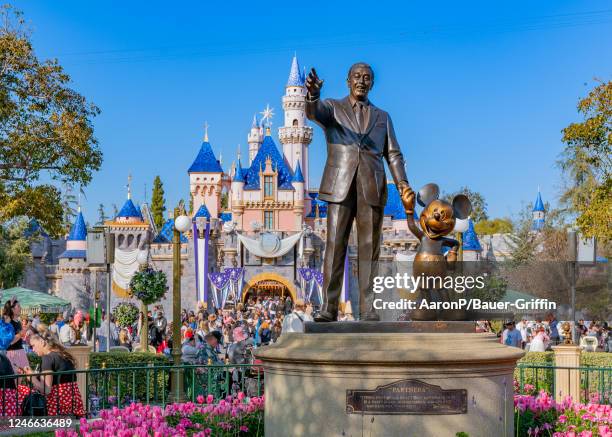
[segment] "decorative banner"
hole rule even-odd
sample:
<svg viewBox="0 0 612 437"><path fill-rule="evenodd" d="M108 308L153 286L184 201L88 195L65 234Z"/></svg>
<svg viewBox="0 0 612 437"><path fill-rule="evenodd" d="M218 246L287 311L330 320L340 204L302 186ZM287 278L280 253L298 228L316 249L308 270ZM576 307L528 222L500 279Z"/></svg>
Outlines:
<svg viewBox="0 0 612 437"><path fill-rule="evenodd" d="M126 250L115 247L115 258L112 269L112 286L113 290L119 297L126 298L128 297L129 284L133 276L139 268L138 258L139 249Z"/></svg>
<svg viewBox="0 0 612 437"><path fill-rule="evenodd" d="M290 251L297 243L301 241L304 231L302 231L281 240L274 234L267 232L261 234L260 239L253 239L237 233L238 240L244 245L247 250L257 257L266 258L274 258L281 257ZM301 252L303 249L299 248Z"/></svg>
<svg viewBox="0 0 612 437"><path fill-rule="evenodd" d="M208 296L209 286L207 276L209 265L208 253L209 249L210 229L210 222L207 220L204 234L204 238L199 238L199 233L197 230L196 224L194 224L194 231L193 235L197 237L194 239L196 279L197 300L201 302L208 303Z"/></svg>
<svg viewBox="0 0 612 437"><path fill-rule="evenodd" d="M212 297L215 308L220 309L224 309L229 295L232 294L236 300L243 281L244 268L228 268L221 272L211 272L208 276L213 289Z"/></svg>
<svg viewBox="0 0 612 437"><path fill-rule="evenodd" d="M317 270L309 268L297 268L300 281L301 289L298 297L302 299L306 302L312 302L312 293L316 287L319 299L319 303L323 302L322 293L323 274Z"/></svg>

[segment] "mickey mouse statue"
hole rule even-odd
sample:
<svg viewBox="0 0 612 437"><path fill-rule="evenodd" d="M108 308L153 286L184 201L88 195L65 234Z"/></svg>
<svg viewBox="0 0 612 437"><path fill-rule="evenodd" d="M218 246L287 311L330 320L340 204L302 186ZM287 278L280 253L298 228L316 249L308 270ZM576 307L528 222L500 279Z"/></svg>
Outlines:
<svg viewBox="0 0 612 437"><path fill-rule="evenodd" d="M424 208L419 217L419 227L414 221L414 196L406 208L408 228L421 242L413 264L413 275L415 279L422 278L417 292L417 309L411 311L410 320L437 320L439 315L434 309L419 309L420 304L424 299L429 301L437 296L439 301L449 301L448 290L442 286L448 271L453 269L456 261L459 242L446 236L453 232L457 219L466 220L472 209L470 200L463 193L453 197L452 204L439 199L439 188L437 184L429 183L420 189L416 198L417 203ZM460 311L449 312L444 311L445 320L460 320L463 316ZM445 257L443 247L450 247Z"/></svg>

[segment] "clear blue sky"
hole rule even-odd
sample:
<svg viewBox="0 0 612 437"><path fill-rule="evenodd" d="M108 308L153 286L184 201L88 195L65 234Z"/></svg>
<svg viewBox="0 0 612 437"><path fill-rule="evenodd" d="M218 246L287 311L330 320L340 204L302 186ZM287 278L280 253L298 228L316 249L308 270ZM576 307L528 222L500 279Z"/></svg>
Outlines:
<svg viewBox="0 0 612 437"><path fill-rule="evenodd" d="M89 223L97 220L97 205L102 202L110 214L112 203L123 204L127 174L132 172L134 199L142 201L146 182L149 196L154 175L162 176L169 206L188 196L187 169L198 152L205 119L210 125L209 138L217 155L222 150L224 167L228 169L239 143L246 156L246 137L253 114L269 103L275 110L274 127L282 122L281 99L294 50L303 66L315 66L325 82L324 96L341 97L346 91L344 79L349 65L361 59L372 64L377 78L371 100L391 114L408 166L409 179L414 188L435 180L445 192L467 185L485 195L491 216L509 216L534 199L539 184L544 200L555 204L562 184L555 162L562 149L560 129L578 119L575 104L594 84L594 78L611 79L612 4L601 1L356 2L333 1L289 2L203 2L144 2L14 1L30 21L36 50L41 57L57 57L73 79L74 87L100 107L103 113L95 119L95 132L104 153L104 164L87 189L83 209ZM325 145L318 126L310 150L311 183L319 182L325 156Z"/></svg>

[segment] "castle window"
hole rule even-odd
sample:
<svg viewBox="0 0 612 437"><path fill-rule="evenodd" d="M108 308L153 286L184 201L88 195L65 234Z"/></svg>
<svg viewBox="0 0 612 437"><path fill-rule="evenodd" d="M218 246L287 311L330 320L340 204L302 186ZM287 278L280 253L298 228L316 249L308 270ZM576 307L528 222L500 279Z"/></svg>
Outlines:
<svg viewBox="0 0 612 437"><path fill-rule="evenodd" d="M298 125L298 121L299 120L295 119L293 121L293 127L297 127Z"/></svg>
<svg viewBox="0 0 612 437"><path fill-rule="evenodd" d="M264 198L267 199L272 199L273 197L273 176L264 176Z"/></svg>
<svg viewBox="0 0 612 437"><path fill-rule="evenodd" d="M274 229L274 224L273 211L264 211L264 228L268 230L270 230Z"/></svg>

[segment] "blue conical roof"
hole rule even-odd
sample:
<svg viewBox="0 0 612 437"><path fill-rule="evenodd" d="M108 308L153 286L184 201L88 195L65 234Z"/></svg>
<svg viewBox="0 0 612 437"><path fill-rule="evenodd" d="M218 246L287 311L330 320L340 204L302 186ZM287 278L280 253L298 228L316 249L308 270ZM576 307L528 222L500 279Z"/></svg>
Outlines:
<svg viewBox="0 0 612 437"><path fill-rule="evenodd" d="M292 182L299 183L303 183L305 182L304 179L301 169L300 163L298 160L295 172L293 177Z"/></svg>
<svg viewBox="0 0 612 437"><path fill-rule="evenodd" d="M481 251L482 249L477 235L475 231L473 222L470 218L468 228L463 234L463 250L472 251Z"/></svg>
<svg viewBox="0 0 612 437"><path fill-rule="evenodd" d="M74 223L71 228L68 238L69 241L86 241L87 237L87 230L83 215L81 211L79 211Z"/></svg>
<svg viewBox="0 0 612 437"><path fill-rule="evenodd" d="M138 218L143 220L142 214L139 208L136 207L130 198L128 198L119 212L116 218Z"/></svg>
<svg viewBox="0 0 612 437"><path fill-rule="evenodd" d="M233 179L232 182L240 182L244 183L245 181L242 166L241 168L241 163L239 158L235 174Z"/></svg>
<svg viewBox="0 0 612 437"><path fill-rule="evenodd" d="M210 219L211 215L205 204L202 204L196 213L195 212L194 218L199 217L204 217L208 219Z"/></svg>
<svg viewBox="0 0 612 437"><path fill-rule="evenodd" d="M168 219L164 224L157 236L153 239L153 243L159 243L157 244L166 243L172 243L174 230L174 219ZM181 233L180 236L180 242L184 243L188 242L187 238Z"/></svg>
<svg viewBox="0 0 612 437"><path fill-rule="evenodd" d="M287 86L304 86L304 76L302 75L296 55L295 54L292 60L291 68L288 79Z"/></svg>
<svg viewBox="0 0 612 437"><path fill-rule="evenodd" d="M201 146L200 150L194 161L188 170L188 173L197 172L223 173L222 167L219 162L216 158L212 149L211 145L208 141L204 141Z"/></svg>
<svg viewBox="0 0 612 437"><path fill-rule="evenodd" d="M536 201L533 208L533 212L545 212L545 210L544 205L542 200L540 191L538 191Z"/></svg>
<svg viewBox="0 0 612 437"><path fill-rule="evenodd" d="M384 210L384 216L391 216L393 220L402 220L406 219L406 215L404 207L400 197L399 191L394 183L387 183L387 201Z"/></svg>
<svg viewBox="0 0 612 437"><path fill-rule="evenodd" d="M270 135L266 135L261 146L251 164L250 168L243 173L245 180L245 190L256 190L260 189L260 176L259 174L260 168L265 168L267 158L270 157L272 164L272 168L278 172L278 189L289 190L295 189L291 183L292 176L290 168L286 164L284 159Z"/></svg>

